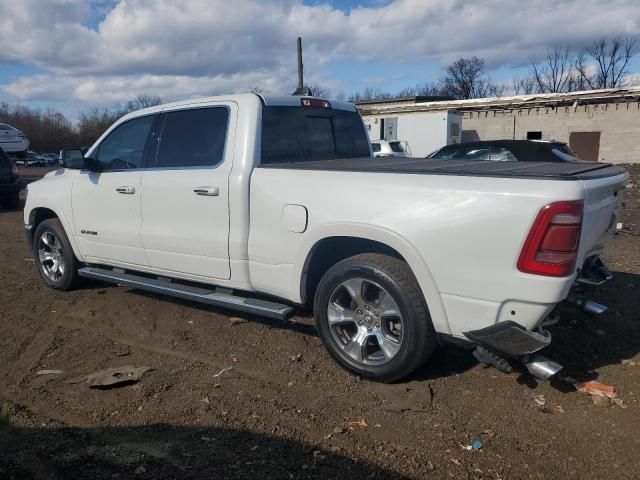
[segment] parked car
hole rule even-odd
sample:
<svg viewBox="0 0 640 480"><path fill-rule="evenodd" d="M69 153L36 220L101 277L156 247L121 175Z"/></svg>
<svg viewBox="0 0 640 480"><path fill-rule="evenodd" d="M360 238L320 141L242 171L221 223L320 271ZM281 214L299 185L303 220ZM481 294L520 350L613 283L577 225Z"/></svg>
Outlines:
<svg viewBox="0 0 640 480"><path fill-rule="evenodd" d="M32 167L43 166L46 164L47 160L34 152L27 152L24 158L19 159L15 162L18 164L23 165L26 167Z"/></svg>
<svg viewBox="0 0 640 480"><path fill-rule="evenodd" d="M43 161L44 165L49 165L47 166L56 165L59 163L59 155L54 153L44 153L46 154L42 154L39 156Z"/></svg>
<svg viewBox="0 0 640 480"><path fill-rule="evenodd" d="M403 143L399 141L395 141L378 140L371 142L374 157L407 157L408 155L402 144Z"/></svg>
<svg viewBox="0 0 640 480"><path fill-rule="evenodd" d="M430 154L427 158L439 159L508 161L533 161L554 162L579 161L574 153L566 143L557 141L525 140L490 140L448 145Z"/></svg>
<svg viewBox="0 0 640 480"><path fill-rule="evenodd" d="M526 169L516 163L458 162L439 160L382 158L372 163L370 144L360 115L353 104L307 97L272 97L247 94L178 102L130 113L111 126L84 155L66 155L64 167L29 185L24 214L25 233L44 284L56 290L71 290L82 276L279 319L288 318L299 305L312 305L319 336L333 358L342 366L362 376L389 382L404 377L424 363L442 340L465 342L482 358L521 359L534 374L546 379L560 367L533 355L552 340L541 325L558 303L575 294L573 284L609 278L599 258L615 228L615 221L628 174L623 168L602 163L538 163Z"/></svg>
<svg viewBox="0 0 640 480"><path fill-rule="evenodd" d="M23 132L8 124L0 123L0 146L6 154L12 154L16 155L20 158L25 158L29 146L29 142Z"/></svg>
<svg viewBox="0 0 640 480"><path fill-rule="evenodd" d="M20 175L17 166L4 152L0 147L0 203L4 209L16 209L19 205L19 194L21 187Z"/></svg>

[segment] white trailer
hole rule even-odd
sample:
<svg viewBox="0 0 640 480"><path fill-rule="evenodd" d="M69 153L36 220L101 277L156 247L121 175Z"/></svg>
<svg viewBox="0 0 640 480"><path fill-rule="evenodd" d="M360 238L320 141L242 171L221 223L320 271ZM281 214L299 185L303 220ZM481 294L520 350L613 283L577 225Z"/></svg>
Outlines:
<svg viewBox="0 0 640 480"><path fill-rule="evenodd" d="M454 111L443 110L434 112L412 112L387 114L383 112L367 113L362 116L371 141L379 140L400 141L412 157L423 157L443 146L454 143L460 143L460 137L462 121L462 115Z"/></svg>

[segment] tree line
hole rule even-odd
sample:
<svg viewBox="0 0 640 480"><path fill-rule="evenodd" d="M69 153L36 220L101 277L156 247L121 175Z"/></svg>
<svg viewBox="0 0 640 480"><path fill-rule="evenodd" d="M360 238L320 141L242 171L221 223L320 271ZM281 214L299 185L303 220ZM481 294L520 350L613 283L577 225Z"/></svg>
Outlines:
<svg viewBox="0 0 640 480"><path fill-rule="evenodd" d="M110 108L94 108L80 113L77 123L73 124L61 112L51 109L30 108L22 105L11 105L7 103L0 103L0 123L6 123L24 132L30 142L30 149L39 153L56 152L63 148L88 146L94 143L104 131L120 117L132 111L162 103L161 98L157 96L141 94L126 103Z"/></svg>
<svg viewBox="0 0 640 480"><path fill-rule="evenodd" d="M343 92L338 92L334 97L356 102L369 100L421 95L462 99L497 97L507 94L567 93L568 92L609 88L621 88L636 85L640 79L632 80L628 77L629 63L638 52L638 42L634 38L615 37L599 39L584 47L575 49L567 46L549 48L542 57L530 58L528 73L524 77L512 79L511 84L493 82L488 73L484 59L475 56L458 59L446 67L440 80L403 89L394 94L384 90L369 87L346 96ZM318 85L313 85L311 90L330 97L331 90Z"/></svg>

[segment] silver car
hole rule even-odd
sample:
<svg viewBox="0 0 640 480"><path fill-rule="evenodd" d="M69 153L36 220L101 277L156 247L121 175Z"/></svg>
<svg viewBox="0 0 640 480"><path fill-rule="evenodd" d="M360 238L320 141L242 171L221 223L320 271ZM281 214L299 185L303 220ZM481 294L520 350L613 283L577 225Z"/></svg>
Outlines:
<svg viewBox="0 0 640 480"><path fill-rule="evenodd" d="M377 140L371 143L374 157L407 157L409 156L407 152L403 146L401 141L395 141Z"/></svg>

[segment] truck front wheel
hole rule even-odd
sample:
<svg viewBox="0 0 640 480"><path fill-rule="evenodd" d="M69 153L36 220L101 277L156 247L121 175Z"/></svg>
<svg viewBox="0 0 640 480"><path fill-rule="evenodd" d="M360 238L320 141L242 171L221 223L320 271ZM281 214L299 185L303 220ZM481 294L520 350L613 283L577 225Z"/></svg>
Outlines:
<svg viewBox="0 0 640 480"><path fill-rule="evenodd" d="M385 382L395 381L408 375L424 363L437 345L437 340L425 301L417 282L408 265L402 260L388 255L367 253L350 257L332 266L322 278L317 288L314 303L314 315L321 340L334 359L343 367L361 376Z"/></svg>
<svg viewBox="0 0 640 480"><path fill-rule="evenodd" d="M43 280L51 288L65 291L72 289L77 282L78 278L77 270L79 265L63 227L60 221L56 217L44 221L38 225L34 235L33 248L33 253L36 265Z"/></svg>

